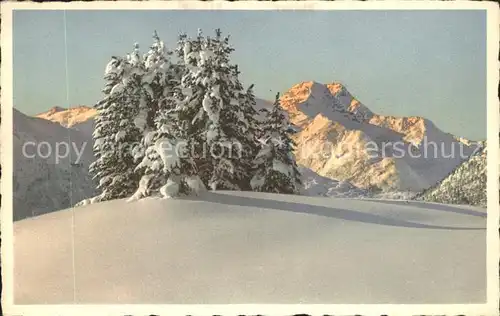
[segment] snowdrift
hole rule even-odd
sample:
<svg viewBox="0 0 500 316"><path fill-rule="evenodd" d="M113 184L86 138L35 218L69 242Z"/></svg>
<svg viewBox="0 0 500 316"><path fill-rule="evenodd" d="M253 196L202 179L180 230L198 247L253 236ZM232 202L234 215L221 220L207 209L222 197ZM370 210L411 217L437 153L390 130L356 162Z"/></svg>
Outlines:
<svg viewBox="0 0 500 316"><path fill-rule="evenodd" d="M472 207L455 207L433 203L319 198L246 192L204 192L198 197L164 200L152 198L128 203L123 200L110 201L51 213L14 223L15 252L14 299L16 304L56 304L73 303L73 281L72 258L74 258L77 303L152 303L440 303L484 302L486 298L486 211ZM74 219L74 253L72 247L72 223Z"/></svg>

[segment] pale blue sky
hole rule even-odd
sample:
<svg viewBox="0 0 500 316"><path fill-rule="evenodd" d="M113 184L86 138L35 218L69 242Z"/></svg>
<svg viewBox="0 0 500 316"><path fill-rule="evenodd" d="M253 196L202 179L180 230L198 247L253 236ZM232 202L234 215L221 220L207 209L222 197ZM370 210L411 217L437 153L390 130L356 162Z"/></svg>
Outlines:
<svg viewBox="0 0 500 316"><path fill-rule="evenodd" d="M55 106L93 105L101 96L103 70L112 55L123 55L132 50L133 43L138 42L144 52L151 43L152 31L156 30L169 47L173 46L179 32L185 32L194 36L200 27L209 35L215 27L231 35L234 48L233 59L240 66L242 82L246 85L255 83L256 96L272 100L277 91L283 92L298 82L312 80L325 83L339 81L345 84L353 95L375 112L388 115L417 115L429 118L445 131L474 139L486 138L486 11L118 11L67 11L69 105L66 99L66 86L63 11L14 11L14 106L26 114L34 114Z"/></svg>

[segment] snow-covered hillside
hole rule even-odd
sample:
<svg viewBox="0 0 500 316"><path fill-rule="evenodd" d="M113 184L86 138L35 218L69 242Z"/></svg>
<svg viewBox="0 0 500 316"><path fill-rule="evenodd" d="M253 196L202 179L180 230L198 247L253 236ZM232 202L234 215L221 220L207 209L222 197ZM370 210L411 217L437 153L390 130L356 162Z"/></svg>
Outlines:
<svg viewBox="0 0 500 316"><path fill-rule="evenodd" d="M444 179L439 183L418 195L415 199L449 204L458 204L477 205L486 207L487 201L487 192L486 188L487 178L487 148L485 143L484 148L469 159L465 161L460 165Z"/></svg>
<svg viewBox="0 0 500 316"><path fill-rule="evenodd" d="M84 198L95 194L95 185L88 174L89 162L93 161L92 146L92 139L78 131L70 129L44 119L29 117L14 109L13 116L14 175L13 179L14 201L14 220L20 219L57 210L66 208ZM61 156L67 151L62 143L70 144L71 160L70 156L57 158L56 149L58 142ZM81 161L77 161L78 155L81 151ZM38 154L36 148L40 149Z"/></svg>
<svg viewBox="0 0 500 316"><path fill-rule="evenodd" d="M151 198L128 203L124 200L109 201L44 215L15 223L14 298L16 304L44 304L73 303L73 281L72 258L75 258L76 302L93 304L150 303L400 303L480 303L486 300L486 246L485 241L486 211L482 208L450 206L433 203L319 198L249 192L219 192L205 192L201 196L166 200ZM74 253L71 235L72 214L74 217Z"/></svg>
<svg viewBox="0 0 500 316"><path fill-rule="evenodd" d="M281 99L281 105L289 112L292 123L301 127L301 131L295 135L294 139L298 146L296 152L297 162L326 177L348 181L362 188L376 187L384 189L404 191L408 190L417 192L430 187L442 179L462 162L461 153L466 157L475 150L474 143L468 144L439 129L429 120L419 117L404 117L400 118L375 114L353 97L344 86L337 83L324 85L316 82L304 82L292 87Z"/></svg>

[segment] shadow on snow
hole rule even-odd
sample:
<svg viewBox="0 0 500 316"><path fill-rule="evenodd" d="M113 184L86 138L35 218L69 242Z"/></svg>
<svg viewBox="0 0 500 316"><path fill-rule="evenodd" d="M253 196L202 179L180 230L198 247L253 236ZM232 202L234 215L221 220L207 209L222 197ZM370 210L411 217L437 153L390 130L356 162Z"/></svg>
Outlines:
<svg viewBox="0 0 500 316"><path fill-rule="evenodd" d="M449 212L465 215L475 216L485 218L487 217L487 214L482 212L477 211L458 208L457 206L448 205L436 203L430 203L422 202L418 201L418 202L414 201L407 203L403 201L391 200L384 200L370 199L365 201L387 204L389 205L408 206L418 208L428 209L440 211Z"/></svg>
<svg viewBox="0 0 500 316"><path fill-rule="evenodd" d="M206 192L197 197L184 197L183 200L195 200L204 202L247 207L254 207L264 209L269 209L329 217L342 220L395 227L416 228L451 230L486 230L485 228L471 227L457 227L433 225L418 223L395 219L388 218L383 216L373 214L369 214L357 211L300 203L289 202L250 197L235 196L222 193ZM470 215L478 216L471 213ZM390 204L397 204L395 203L387 203Z"/></svg>

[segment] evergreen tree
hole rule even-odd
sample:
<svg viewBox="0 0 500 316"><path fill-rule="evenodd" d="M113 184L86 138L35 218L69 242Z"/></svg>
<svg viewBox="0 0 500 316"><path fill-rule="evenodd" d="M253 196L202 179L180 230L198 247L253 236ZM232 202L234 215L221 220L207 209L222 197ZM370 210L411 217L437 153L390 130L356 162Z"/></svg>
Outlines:
<svg viewBox="0 0 500 316"><path fill-rule="evenodd" d="M203 79L209 76L206 69L202 67L204 60L202 60L203 52L202 54L203 46L207 45L205 39L199 29L197 38L192 39L183 34L179 36L178 45L176 52L183 67L183 71L180 86L180 90L176 95L177 106L175 110L176 120L182 135L180 136L183 140L188 150L187 153L188 157L184 157L183 162L184 167L183 171L188 177L197 173L205 185L207 184L211 169L209 153L207 153L206 138L207 119L202 104L206 89L203 83Z"/></svg>
<svg viewBox="0 0 500 316"><path fill-rule="evenodd" d="M165 196L173 196L187 192L179 176L180 161L178 155L181 134L177 116L175 112L179 90L180 80L182 73L182 66L171 62L170 58L171 52L167 51L164 44L155 31L153 36L154 42L149 51L144 57L146 74L143 78L143 84L149 85L151 93L146 118L146 129L140 146L135 153L135 158L140 162L136 168L142 175L138 190L132 198L139 198L160 191Z"/></svg>
<svg viewBox="0 0 500 316"><path fill-rule="evenodd" d="M212 166L211 175L208 183L211 189L220 189L241 190L241 183L247 171L242 163L244 150L243 145L245 138L244 131L246 124L241 105L243 88L238 79L239 72L236 65L230 65L230 53L235 50L229 45L229 37L222 38L220 30L217 28L215 39L209 39L207 47L210 51L210 57L206 65L211 68L212 76L206 83L207 92L203 101L203 107L208 115L209 123L207 134L207 144L210 149ZM214 146L220 147L220 152L213 152Z"/></svg>
<svg viewBox="0 0 500 316"><path fill-rule="evenodd" d="M253 90L253 85L251 85L244 94L240 94L240 104L243 115L243 123L244 123L242 132L244 137L240 139L242 146L242 158L238 161L242 165L242 169L246 171L243 175L240 186L242 190L252 190L250 182L255 172L253 159L257 154L259 150L259 144L258 140L262 136L260 123L257 118L258 117L258 113L256 109L256 102Z"/></svg>
<svg viewBox="0 0 500 316"><path fill-rule="evenodd" d="M139 142L142 136L141 130L143 126L141 121L137 119L144 101L143 95L137 92L141 89L141 76L143 71L137 43L133 52L125 58L113 57L106 67L105 76L106 84L103 90L105 97L96 104L97 112L95 129L93 134L94 142L94 152L97 159L89 168L94 177L100 179L97 189L101 190L101 194L90 201L95 202L126 197L132 193L138 181L138 174L134 171L135 167L131 149L133 145Z"/></svg>
<svg viewBox="0 0 500 316"><path fill-rule="evenodd" d="M98 110L95 133L95 149L97 160L91 167L91 171L100 181L99 188L104 192L92 200L97 201L124 197L133 194L134 199L157 193L167 197L203 190L207 185L213 189L227 189L238 190L251 189L250 182L254 169L253 159L259 149L255 138L260 130L256 116L254 95L251 87L245 91L238 78L240 73L237 66L230 63L230 53L235 50L229 45L229 37L222 37L220 30L216 30L214 38L204 37L200 30L194 40L184 35L179 36L177 51L178 63L173 63L170 57L172 53L168 51L156 32L153 36L153 44L145 55L140 57L137 43L134 51L125 58L114 57L108 65L105 76L107 82L104 91L106 96L97 106Z"/></svg>
<svg viewBox="0 0 500 316"><path fill-rule="evenodd" d="M279 94L277 94L273 107L267 114L262 126L261 148L255 159L256 172L251 181L252 188L256 191L276 193L295 194L300 193L301 181L301 175L298 169L293 152L294 144L288 133L288 129L290 124L279 104Z"/></svg>
<svg viewBox="0 0 500 316"><path fill-rule="evenodd" d="M248 136L250 120L251 110L245 108L252 102L250 93L246 95L238 78L239 73L237 66L230 64L230 53L234 50L229 44L229 38L221 36L220 30L216 30L215 38L204 37L199 31L197 38L192 40L185 37L181 37L180 55L183 56L187 71L182 80L182 85L185 98L180 101L179 117L186 132L186 138L192 142L191 148L195 148L193 158L202 179L206 185L213 189L241 190L245 187L244 180L248 175L251 156L243 157L244 149L250 141Z"/></svg>

